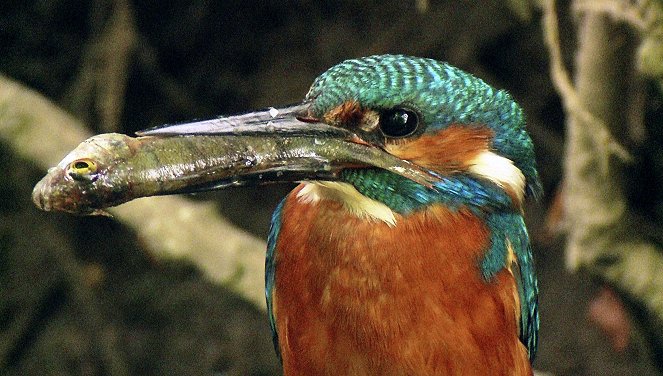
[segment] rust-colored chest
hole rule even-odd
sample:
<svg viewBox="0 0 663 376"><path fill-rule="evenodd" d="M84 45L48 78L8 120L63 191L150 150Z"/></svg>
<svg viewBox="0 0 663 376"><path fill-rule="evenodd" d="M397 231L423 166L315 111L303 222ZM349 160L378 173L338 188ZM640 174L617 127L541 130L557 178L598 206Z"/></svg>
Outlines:
<svg viewBox="0 0 663 376"><path fill-rule="evenodd" d="M467 210L450 210L442 206L436 206L398 219L396 227L352 216L338 202L301 203L294 191L288 198L283 209L281 230L276 244L276 269L273 302L285 375L378 375L413 375L456 374L527 375L531 373L526 351L518 338L516 315L518 311L515 281L508 270L501 272L489 284L481 278L477 263L489 244L489 231L480 219Z"/></svg>

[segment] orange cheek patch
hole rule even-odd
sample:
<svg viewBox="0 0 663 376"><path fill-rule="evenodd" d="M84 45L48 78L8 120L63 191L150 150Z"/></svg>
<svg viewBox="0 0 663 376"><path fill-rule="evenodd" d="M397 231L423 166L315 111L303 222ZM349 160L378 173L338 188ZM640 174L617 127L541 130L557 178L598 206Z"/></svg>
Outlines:
<svg viewBox="0 0 663 376"><path fill-rule="evenodd" d="M491 141L493 137L493 131L483 126L452 125L434 134L426 134L413 141L387 145L386 150L390 153L402 159L410 161L421 166L443 174L447 174L465 170L469 167L468 163L480 153L490 149Z"/></svg>

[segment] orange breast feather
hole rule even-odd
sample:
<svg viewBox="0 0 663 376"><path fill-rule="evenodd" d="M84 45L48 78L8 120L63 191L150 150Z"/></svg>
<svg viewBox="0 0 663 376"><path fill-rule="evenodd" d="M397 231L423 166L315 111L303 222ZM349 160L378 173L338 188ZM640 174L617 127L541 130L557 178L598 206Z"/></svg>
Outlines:
<svg viewBox="0 0 663 376"><path fill-rule="evenodd" d="M480 275L478 263L489 242L488 230L479 218L466 210L452 211L439 205L398 219L395 228L381 222L370 221L352 216L338 203L330 201L303 203L296 199L296 189L288 198L282 214L283 222L276 246L276 270L274 296L274 309L285 375L532 375L526 350L518 339L516 287L513 276L505 269L487 284Z"/></svg>

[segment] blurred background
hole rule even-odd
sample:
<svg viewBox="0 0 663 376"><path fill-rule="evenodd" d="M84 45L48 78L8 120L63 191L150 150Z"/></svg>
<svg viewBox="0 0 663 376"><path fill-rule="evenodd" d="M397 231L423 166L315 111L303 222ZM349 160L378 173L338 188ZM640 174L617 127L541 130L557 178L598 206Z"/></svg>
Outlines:
<svg viewBox="0 0 663 376"><path fill-rule="evenodd" d="M444 60L512 93L525 110L547 196L540 202L529 204L526 211L539 275L541 327L537 370L556 375L659 375L663 367L661 226L663 169L661 80L663 69L661 1L558 1L556 14L550 1L487 0L483 1L284 1L278 2L197 0L158 2L134 0L4 0L0 5L0 375L80 375L279 375L266 314L255 298L246 298L240 289L214 279L204 266L223 262L226 233L214 227L221 260L209 260L176 250L158 253L138 221L39 212L32 204L29 192L48 167L43 158L57 162L71 146L46 157L33 155L32 148L51 142L76 146L87 134L111 132L127 133L157 125L298 102L316 76L343 59L382 53L400 53ZM227 234L239 231L260 247L268 232L271 211L292 186L232 189L186 197L205 207L211 222L228 219ZM598 90L583 107L599 118L590 134L605 134L626 153L589 149L599 160L594 168L574 169L573 118L582 89L583 61L607 70L585 86L605 78L618 105L607 104L605 112L589 103L607 90ZM40 94L74 120L60 128L50 121L32 124L29 117L14 117L14 100L27 94L27 103L37 103ZM602 215L599 225L580 241L583 219L615 196L621 205L617 216ZM587 59L588 29L607 43ZM561 187L586 183L583 193L596 196L596 203ZM564 72L579 84L575 92L565 87ZM624 260L638 259L642 246L647 249L645 261L623 264ZM82 136L62 139L72 126ZM208 221L194 222L191 227L204 232ZM53 136L32 136L32 130L48 130ZM261 269L246 278L262 281Z"/></svg>

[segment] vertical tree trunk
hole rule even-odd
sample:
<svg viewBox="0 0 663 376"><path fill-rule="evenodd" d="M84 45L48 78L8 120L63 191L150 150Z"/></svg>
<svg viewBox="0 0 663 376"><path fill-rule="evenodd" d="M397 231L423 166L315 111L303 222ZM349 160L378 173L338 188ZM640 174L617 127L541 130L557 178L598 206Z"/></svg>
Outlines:
<svg viewBox="0 0 663 376"><path fill-rule="evenodd" d="M567 265L573 269L582 268L606 281L618 289L633 297L651 313L657 328L653 333L661 339L661 328L659 323L663 321L663 255L655 244L638 235L634 223L629 220L624 190L623 171L629 167L606 147L606 140L597 129L597 125L568 108L564 198L569 227L567 250ZM628 82L632 77L634 47L627 32L613 23L606 17L597 13L589 13L582 16L579 21L575 79L575 89L582 108L593 115L619 143L623 143L627 133Z"/></svg>

